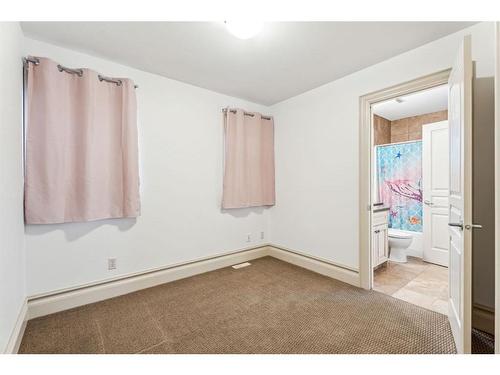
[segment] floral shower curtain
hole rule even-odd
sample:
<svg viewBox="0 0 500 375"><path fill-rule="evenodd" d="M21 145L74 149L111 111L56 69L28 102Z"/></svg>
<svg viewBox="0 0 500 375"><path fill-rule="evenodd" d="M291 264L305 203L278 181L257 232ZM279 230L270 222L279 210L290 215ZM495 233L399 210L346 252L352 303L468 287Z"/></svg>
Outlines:
<svg viewBox="0 0 500 375"><path fill-rule="evenodd" d="M422 231L422 142L420 141L413 142L376 146L377 175L378 179L379 198L381 202L390 207L389 216L389 227L397 229L420 232Z"/></svg>

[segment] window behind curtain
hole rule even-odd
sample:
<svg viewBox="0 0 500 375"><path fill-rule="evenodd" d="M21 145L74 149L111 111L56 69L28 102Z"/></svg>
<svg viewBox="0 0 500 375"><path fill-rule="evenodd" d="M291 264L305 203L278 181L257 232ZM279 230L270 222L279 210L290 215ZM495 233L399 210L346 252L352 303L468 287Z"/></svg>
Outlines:
<svg viewBox="0 0 500 375"><path fill-rule="evenodd" d="M223 190L222 208L226 209L265 206L271 206L275 204L275 180L274 157L274 128L273 119L264 117L258 113L249 113L239 109L225 111L224 131L225 155Z"/></svg>

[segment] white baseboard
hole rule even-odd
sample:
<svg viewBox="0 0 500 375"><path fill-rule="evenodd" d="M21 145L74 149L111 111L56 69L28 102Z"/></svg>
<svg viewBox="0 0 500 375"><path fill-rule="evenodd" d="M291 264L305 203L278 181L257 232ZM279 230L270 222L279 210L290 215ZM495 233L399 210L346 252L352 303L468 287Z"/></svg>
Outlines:
<svg viewBox="0 0 500 375"><path fill-rule="evenodd" d="M19 313L17 320L6 347L5 350L5 354L17 354L23 337L27 322L28 318L27 319L28 308L27 301L24 301Z"/></svg>
<svg viewBox="0 0 500 375"><path fill-rule="evenodd" d="M269 245L264 245L259 247L247 249L237 252L174 266L164 269L110 281L95 285L86 286L76 289L39 297L28 300L28 319L34 318L115 297L158 285L237 264L266 256L271 256L284 261L359 287L359 275L357 271L341 267L320 259L311 257L292 250Z"/></svg>
<svg viewBox="0 0 500 375"><path fill-rule="evenodd" d="M115 297L176 280L215 270L269 255L269 251L267 246L260 246L260 247L248 249L241 251L198 261L188 263L150 272L73 290L28 300L28 315L29 319L47 315L57 312Z"/></svg>
<svg viewBox="0 0 500 375"><path fill-rule="evenodd" d="M491 309L474 303L472 310L472 327L477 329L488 333L495 336L494 324L495 326L495 312Z"/></svg>
<svg viewBox="0 0 500 375"><path fill-rule="evenodd" d="M269 255L281 260L329 277L333 278L358 287L360 286L360 278L358 272L329 262L325 260L320 259L306 255L297 251L272 245L269 245Z"/></svg>

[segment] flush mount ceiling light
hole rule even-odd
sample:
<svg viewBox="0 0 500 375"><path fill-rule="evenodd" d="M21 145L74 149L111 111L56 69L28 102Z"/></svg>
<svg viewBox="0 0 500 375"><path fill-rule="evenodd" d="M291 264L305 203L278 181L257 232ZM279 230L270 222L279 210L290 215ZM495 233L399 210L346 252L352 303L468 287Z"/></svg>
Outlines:
<svg viewBox="0 0 500 375"><path fill-rule="evenodd" d="M262 30L263 24L262 22L240 21L225 21L225 25L227 30L233 35L240 39L247 39L251 38L255 36Z"/></svg>

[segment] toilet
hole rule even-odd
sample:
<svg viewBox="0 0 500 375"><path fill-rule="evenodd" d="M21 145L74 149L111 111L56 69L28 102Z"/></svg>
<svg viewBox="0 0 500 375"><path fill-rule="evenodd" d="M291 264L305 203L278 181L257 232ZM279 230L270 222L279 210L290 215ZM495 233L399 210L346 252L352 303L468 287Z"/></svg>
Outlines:
<svg viewBox="0 0 500 375"><path fill-rule="evenodd" d="M406 250L410 245L412 243L413 237L410 233L403 231L389 228L388 233L388 239L389 249L390 253L389 260L396 262L403 263L407 263L407 254Z"/></svg>

